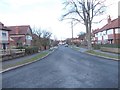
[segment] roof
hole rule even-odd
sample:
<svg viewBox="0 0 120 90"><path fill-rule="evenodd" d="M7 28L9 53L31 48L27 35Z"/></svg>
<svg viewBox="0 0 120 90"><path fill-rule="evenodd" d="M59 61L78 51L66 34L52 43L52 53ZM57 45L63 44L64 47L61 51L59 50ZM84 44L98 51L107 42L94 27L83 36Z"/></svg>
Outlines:
<svg viewBox="0 0 120 90"><path fill-rule="evenodd" d="M99 29L99 28L93 31L93 33L101 32L105 30L107 30L116 28L120 28L120 18L118 18L111 21L111 22L106 24L106 25Z"/></svg>
<svg viewBox="0 0 120 90"><path fill-rule="evenodd" d="M4 24L0 22L0 29L6 31L10 31L10 29L5 26L4 25Z"/></svg>
<svg viewBox="0 0 120 90"><path fill-rule="evenodd" d="M10 30L10 34L27 34L27 32L30 27L30 25L23 25L19 26L8 26L8 27L11 31Z"/></svg>
<svg viewBox="0 0 120 90"><path fill-rule="evenodd" d="M34 38L38 38L39 37L35 34L32 34L33 39Z"/></svg>
<svg viewBox="0 0 120 90"><path fill-rule="evenodd" d="M2 25L4 24L0 22L0 25Z"/></svg>

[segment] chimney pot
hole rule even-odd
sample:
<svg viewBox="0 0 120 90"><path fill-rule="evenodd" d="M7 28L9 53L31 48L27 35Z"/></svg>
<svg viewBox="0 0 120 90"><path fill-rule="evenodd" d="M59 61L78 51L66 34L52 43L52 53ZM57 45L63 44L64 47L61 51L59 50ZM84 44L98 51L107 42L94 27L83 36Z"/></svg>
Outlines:
<svg viewBox="0 0 120 90"><path fill-rule="evenodd" d="M111 23L111 18L109 14L108 19L108 24Z"/></svg>

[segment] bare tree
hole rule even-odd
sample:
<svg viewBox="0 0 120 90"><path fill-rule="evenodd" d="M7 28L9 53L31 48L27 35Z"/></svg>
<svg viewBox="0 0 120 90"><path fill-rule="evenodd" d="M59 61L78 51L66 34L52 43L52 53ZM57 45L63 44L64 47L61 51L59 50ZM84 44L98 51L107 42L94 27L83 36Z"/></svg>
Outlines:
<svg viewBox="0 0 120 90"><path fill-rule="evenodd" d="M44 30L42 32L42 37L43 37L42 42L42 46L44 46L45 51L47 48L45 47L49 46L50 48L50 38L52 34L51 32Z"/></svg>
<svg viewBox="0 0 120 90"><path fill-rule="evenodd" d="M65 6L65 10L67 10L67 14L66 12L62 17L63 21L65 19L71 19L75 21L75 22L79 22L85 25L86 28L87 40L88 49L90 50L92 49L91 40L91 30L94 17L98 16L103 15L103 12L104 14L106 8L105 3L104 5L105 0L67 0L64 2Z"/></svg>
<svg viewBox="0 0 120 90"><path fill-rule="evenodd" d="M42 30L44 29L34 27L32 31L33 31L33 45L39 47L40 50L43 46L44 48L45 50L47 46L50 46L50 38L52 34L52 33L46 30Z"/></svg>
<svg viewBox="0 0 120 90"><path fill-rule="evenodd" d="M44 38L48 38L49 39L51 37L52 33L48 31L44 30L42 31L43 37Z"/></svg>
<svg viewBox="0 0 120 90"><path fill-rule="evenodd" d="M34 27L32 30L33 34L36 34L40 39L42 36L42 30L43 29L39 28Z"/></svg>
<svg viewBox="0 0 120 90"><path fill-rule="evenodd" d="M33 41L32 39L33 46L35 46L39 47L40 50L42 46L42 30L43 29L34 27L32 30L33 34L32 37L33 35Z"/></svg>

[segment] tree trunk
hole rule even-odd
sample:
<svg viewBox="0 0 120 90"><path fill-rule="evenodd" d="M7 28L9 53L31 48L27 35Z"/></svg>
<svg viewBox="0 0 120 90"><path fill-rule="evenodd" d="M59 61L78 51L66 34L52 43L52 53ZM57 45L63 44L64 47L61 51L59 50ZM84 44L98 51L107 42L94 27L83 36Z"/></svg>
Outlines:
<svg viewBox="0 0 120 90"><path fill-rule="evenodd" d="M88 45L88 49L91 50L92 50L91 37L91 30L88 30L88 42L87 40Z"/></svg>
<svg viewBox="0 0 120 90"><path fill-rule="evenodd" d="M91 50L92 50L92 46L91 39L91 22L89 18L88 29L88 49Z"/></svg>
<svg viewBox="0 0 120 90"><path fill-rule="evenodd" d="M88 50L92 50L91 37L91 26L90 22L88 23L86 23L85 27L86 25L86 31L87 37L86 35L87 40L87 44Z"/></svg>

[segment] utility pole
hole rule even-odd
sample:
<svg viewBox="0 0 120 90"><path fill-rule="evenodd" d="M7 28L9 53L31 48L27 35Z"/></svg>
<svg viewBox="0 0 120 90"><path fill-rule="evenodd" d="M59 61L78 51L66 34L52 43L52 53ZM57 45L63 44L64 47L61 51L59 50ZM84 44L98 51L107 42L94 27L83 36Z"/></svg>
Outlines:
<svg viewBox="0 0 120 90"><path fill-rule="evenodd" d="M72 34L72 46L73 44L73 19L71 22L71 26Z"/></svg>

